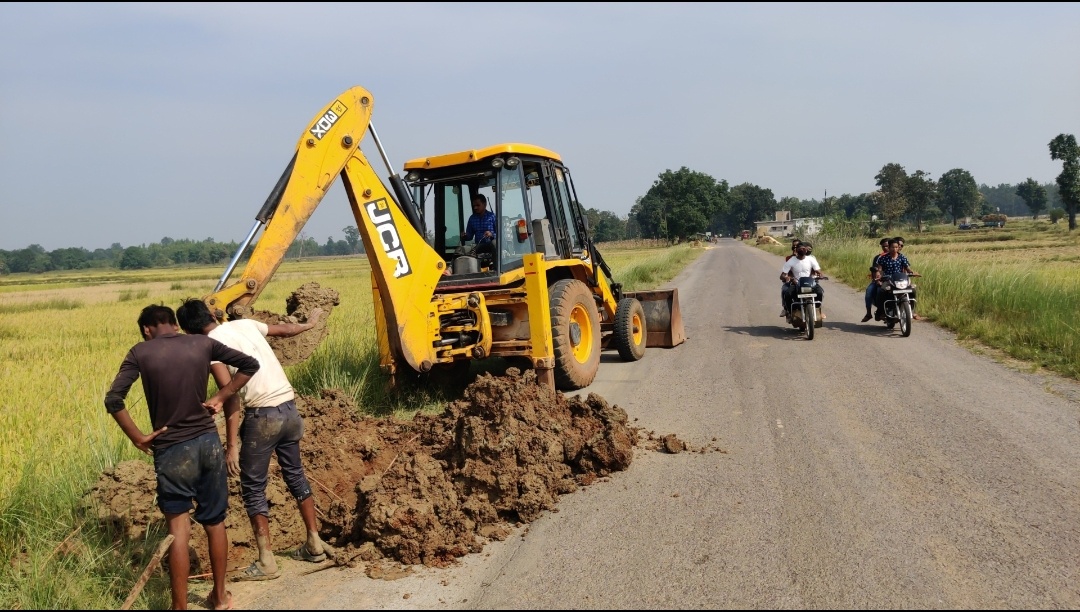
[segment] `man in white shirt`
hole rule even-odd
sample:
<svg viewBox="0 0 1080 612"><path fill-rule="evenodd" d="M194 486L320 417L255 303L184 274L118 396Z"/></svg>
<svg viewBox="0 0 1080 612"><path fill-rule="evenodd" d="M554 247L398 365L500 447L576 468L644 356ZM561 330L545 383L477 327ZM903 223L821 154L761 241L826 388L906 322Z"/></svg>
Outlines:
<svg viewBox="0 0 1080 612"><path fill-rule="evenodd" d="M807 242L802 242L796 249L795 256L786 260L781 270L780 279L784 284L782 290L782 301L783 311L780 316L787 316L791 301L797 288L798 279L809 276L822 277L823 275L819 264L815 257L810 254L812 246ZM815 293L819 302L823 302L824 289L819 282L815 287ZM820 318L825 318L823 313Z"/></svg>
<svg viewBox="0 0 1080 612"><path fill-rule="evenodd" d="M317 530L315 506L301 460L299 442L303 434L303 421L296 408L294 391L266 336L291 337L315 327L324 312L320 309L313 310L306 323L269 325L252 319L239 319L219 324L203 301L189 298L177 310L177 320L186 333L207 335L227 346L254 356L260 363L260 369L236 395L240 398L226 403L226 464L231 475L240 477L242 498L256 539L259 558L235 578L239 580L265 580L280 577L271 545L268 521L269 507L265 492L271 455L275 454L287 487L296 501L307 532L307 540L292 556L297 559L314 562L324 561L331 550L321 539ZM215 361L210 368L219 388L231 381L235 368Z"/></svg>

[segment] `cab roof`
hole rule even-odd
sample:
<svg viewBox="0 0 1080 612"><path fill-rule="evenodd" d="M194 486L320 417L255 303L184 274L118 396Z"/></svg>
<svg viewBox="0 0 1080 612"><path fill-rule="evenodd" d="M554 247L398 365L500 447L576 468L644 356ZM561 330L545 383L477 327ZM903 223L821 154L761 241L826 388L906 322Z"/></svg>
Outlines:
<svg viewBox="0 0 1080 612"><path fill-rule="evenodd" d="M512 154L533 155L561 161L561 157L556 153L547 149L533 145L521 143L502 143L479 149L467 150L435 156L414 159L406 162L404 166L404 170L442 168L481 160L503 154Z"/></svg>

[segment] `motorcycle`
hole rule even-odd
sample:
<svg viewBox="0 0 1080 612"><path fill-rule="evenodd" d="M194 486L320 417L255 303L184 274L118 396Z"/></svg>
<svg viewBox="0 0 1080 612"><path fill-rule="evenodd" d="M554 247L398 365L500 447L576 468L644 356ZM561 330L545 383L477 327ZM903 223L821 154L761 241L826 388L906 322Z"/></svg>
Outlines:
<svg viewBox="0 0 1080 612"><path fill-rule="evenodd" d="M828 277L822 276L818 277L808 276L799 279L793 296L787 311L787 321L795 328L804 332L808 340L813 340L816 328L822 327L821 308L821 302L817 298L815 291L819 280L827 280Z"/></svg>
<svg viewBox="0 0 1080 612"><path fill-rule="evenodd" d="M915 286L911 281L911 277L903 272L898 272L883 278L879 289L884 296L879 315L880 320L884 321L888 329L892 330L899 324L902 337L909 337L912 329L911 325L916 301L913 294Z"/></svg>

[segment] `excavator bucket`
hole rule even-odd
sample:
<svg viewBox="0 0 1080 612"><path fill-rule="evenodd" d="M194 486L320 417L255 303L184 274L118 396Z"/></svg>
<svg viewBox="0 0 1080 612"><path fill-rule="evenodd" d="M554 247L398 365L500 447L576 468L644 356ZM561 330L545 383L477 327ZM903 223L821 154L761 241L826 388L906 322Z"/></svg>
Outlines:
<svg viewBox="0 0 1080 612"><path fill-rule="evenodd" d="M656 347L671 348L683 343L686 339L678 298L678 289L660 290L628 292L623 295L636 298L642 305L645 313L647 335L646 342L646 347Z"/></svg>

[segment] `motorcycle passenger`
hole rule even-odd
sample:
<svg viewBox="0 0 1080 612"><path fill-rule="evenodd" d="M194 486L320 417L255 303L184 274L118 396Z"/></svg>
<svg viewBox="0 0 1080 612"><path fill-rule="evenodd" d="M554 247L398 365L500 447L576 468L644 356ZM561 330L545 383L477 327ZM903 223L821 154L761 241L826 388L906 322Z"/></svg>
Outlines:
<svg viewBox="0 0 1080 612"><path fill-rule="evenodd" d="M792 240L791 247L791 253L785 257L785 262L795 256L797 248L802 242L796 238Z"/></svg>
<svg viewBox="0 0 1080 612"><path fill-rule="evenodd" d="M872 305L876 303L876 298L877 290L880 284L880 273L875 278L875 269L878 269L878 258L884 256L888 255L888 238L882 238L880 241L881 252L874 256L870 268L870 280L864 294L865 310L865 315L860 322L868 322L872 317L871 311Z"/></svg>
<svg viewBox="0 0 1080 612"><path fill-rule="evenodd" d="M785 262L786 262L796 256L796 252L798 248L801 243L801 240L797 238L793 238L791 244L791 253L785 257ZM780 316L784 317L787 316L786 308L781 312ZM786 285L782 285L782 304L783 302L783 293L785 289Z"/></svg>
<svg viewBox="0 0 1080 612"><path fill-rule="evenodd" d="M782 291L782 303L784 311L783 316L787 316L793 297L798 288L798 279L809 276L820 278L824 275L818 262L812 254L812 245L807 242L803 242L797 247L795 256L784 262L779 279L784 283ZM817 284L814 289L818 301L823 303L824 290L821 284ZM823 312L820 319L826 319Z"/></svg>
<svg viewBox="0 0 1080 612"><path fill-rule="evenodd" d="M911 269L907 258L900 253L900 241L895 238L888 241L889 250L888 254L878 257L876 261L882 269L882 278L888 278L893 274L899 272L907 273L911 277L920 276ZM885 298L885 292L877 291L875 301L877 308L875 312L875 320L881 320ZM914 290L911 295L914 299Z"/></svg>

